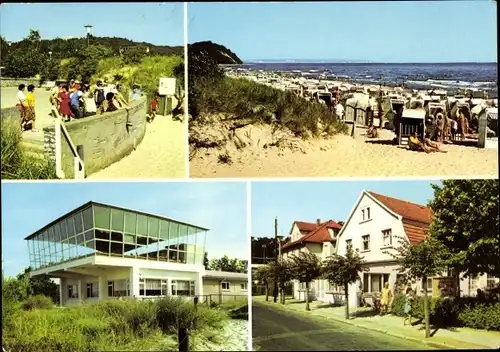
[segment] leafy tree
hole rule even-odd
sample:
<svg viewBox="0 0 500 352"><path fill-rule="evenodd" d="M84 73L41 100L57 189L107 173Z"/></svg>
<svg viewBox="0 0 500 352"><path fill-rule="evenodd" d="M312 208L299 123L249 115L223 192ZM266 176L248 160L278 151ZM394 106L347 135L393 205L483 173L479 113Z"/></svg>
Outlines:
<svg viewBox="0 0 500 352"><path fill-rule="evenodd" d="M58 62L52 58L48 58L45 65L43 66L41 74L40 81L43 82L47 80L53 81L59 78L60 67Z"/></svg>
<svg viewBox="0 0 500 352"><path fill-rule="evenodd" d="M429 303L427 291L427 279L441 273L446 266L445 258L447 251L446 247L439 241L433 237L429 237L414 247L406 238L400 238L398 240L399 246L395 247L392 252L388 251L384 252L390 255L398 262L399 272L405 275L409 279L421 279L423 283L423 299L424 305L425 335L426 339L430 336L429 317Z"/></svg>
<svg viewBox="0 0 500 352"><path fill-rule="evenodd" d="M497 276L500 271L500 262L497 257L500 252L499 230L499 189L498 180L486 180L444 180L442 186L432 185L434 192L434 198L429 204L433 212L433 221L429 229L430 235L447 247L447 264L453 271L457 278L459 273L463 273L466 277L484 274Z"/></svg>
<svg viewBox="0 0 500 352"><path fill-rule="evenodd" d="M278 251L278 245L277 241L273 238L269 237L261 237L257 238L253 237L251 239L252 264L266 264L265 259L271 259L275 257L275 255Z"/></svg>
<svg viewBox="0 0 500 352"><path fill-rule="evenodd" d="M42 295L52 298L55 303L59 303L59 286L55 283L46 275L39 275L34 277L30 277L31 267L27 267L22 274L17 275L17 280L22 283L21 287L26 287L27 296Z"/></svg>
<svg viewBox="0 0 500 352"><path fill-rule="evenodd" d="M265 286L265 290L266 300L267 302L269 299L269 286L273 278L272 275L271 269L268 265L263 265L258 268L255 273L254 278L256 280L257 280L259 284Z"/></svg>
<svg viewBox="0 0 500 352"><path fill-rule="evenodd" d="M1 63L5 66L5 75L10 77L19 78L27 78L36 76L40 71L43 64L43 55L33 50L25 50L25 51L17 49L9 53L8 57L7 57L5 61Z"/></svg>
<svg viewBox="0 0 500 352"><path fill-rule="evenodd" d="M289 258L293 280L294 279L298 280L301 283L305 283L306 287L306 310L309 311L310 310L309 303L309 288L310 282L317 279L321 276L322 272L322 263L320 258L316 254L309 252L300 252L299 255L293 255Z"/></svg>
<svg viewBox="0 0 500 352"><path fill-rule="evenodd" d="M247 262L236 258L229 258L226 254L224 257L217 259L212 259L210 262L210 270L233 272L246 273L247 271Z"/></svg>
<svg viewBox="0 0 500 352"><path fill-rule="evenodd" d="M97 70L99 62L102 58L108 57L113 55L112 49L102 45L89 45L84 51L79 54L78 74L84 82L90 82L91 77Z"/></svg>
<svg viewBox="0 0 500 352"><path fill-rule="evenodd" d="M132 65L140 63L142 59L146 54L145 53L138 50L128 50L130 51L126 51L123 55L123 60L126 65Z"/></svg>
<svg viewBox="0 0 500 352"><path fill-rule="evenodd" d="M291 281L293 276L291 266L289 261L285 260L274 260L267 266L269 267L270 275L276 284L278 289L281 294L281 303L285 305L284 292L285 288L288 282Z"/></svg>
<svg viewBox="0 0 500 352"><path fill-rule="evenodd" d="M357 281L360 272L365 270L363 267L364 260L359 254L358 250L354 251L351 247L348 247L347 253L343 256L335 254L327 258L327 259L323 264L323 276L330 284L340 286L344 288L345 300L345 319L349 319L349 295L348 288L349 284L355 283Z"/></svg>

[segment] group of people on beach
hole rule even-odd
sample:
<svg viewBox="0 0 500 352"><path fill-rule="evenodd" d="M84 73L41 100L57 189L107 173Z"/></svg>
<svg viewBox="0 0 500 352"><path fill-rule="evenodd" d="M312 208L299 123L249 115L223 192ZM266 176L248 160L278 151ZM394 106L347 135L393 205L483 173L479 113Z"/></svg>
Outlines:
<svg viewBox="0 0 500 352"><path fill-rule="evenodd" d="M35 112L35 95L34 97L35 85L31 84L27 86L27 88L25 84L21 84L18 86L17 101L16 106L20 111L21 130L23 131L28 128L29 124L31 127L31 131L35 132L39 131L35 128L36 113ZM27 93L24 91L27 90Z"/></svg>

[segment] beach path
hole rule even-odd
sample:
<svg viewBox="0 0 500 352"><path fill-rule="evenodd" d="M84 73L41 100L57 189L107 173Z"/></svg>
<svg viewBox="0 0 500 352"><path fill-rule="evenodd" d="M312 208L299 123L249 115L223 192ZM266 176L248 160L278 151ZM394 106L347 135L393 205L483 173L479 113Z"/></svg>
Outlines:
<svg viewBox="0 0 500 352"><path fill-rule="evenodd" d="M186 174L185 162L186 158L186 147L187 141L185 124L178 121L172 121L172 116L165 116L157 115L153 123L147 125L146 133L142 141L133 152L119 161L100 171L88 176L87 179L134 179L138 178L147 179L170 178L184 178Z"/></svg>
<svg viewBox="0 0 500 352"><path fill-rule="evenodd" d="M342 177L449 177L498 177L498 149L483 149L472 146L446 145L442 147L448 153L433 153L413 152L402 146L392 145L390 141L394 135L372 140L360 135L355 138L340 134L330 139L312 140L305 149L304 153L296 152L286 149L281 151L275 148L262 149L257 153L246 150L231 152L231 164L220 163L217 156L223 152L214 149L209 152L199 150L190 162L190 177Z"/></svg>

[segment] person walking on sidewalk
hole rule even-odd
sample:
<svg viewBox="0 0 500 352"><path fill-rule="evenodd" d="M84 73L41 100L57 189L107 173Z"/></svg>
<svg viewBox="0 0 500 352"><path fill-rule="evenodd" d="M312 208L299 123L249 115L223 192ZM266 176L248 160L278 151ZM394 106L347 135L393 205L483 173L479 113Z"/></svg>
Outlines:
<svg viewBox="0 0 500 352"><path fill-rule="evenodd" d="M404 321L404 327L406 324L407 319L409 321L409 325L411 325L412 311L411 313L412 303L414 298L413 291L411 287L406 288L405 302L404 311L405 316Z"/></svg>
<svg viewBox="0 0 500 352"><path fill-rule="evenodd" d="M392 297L392 293L390 287L389 282L385 282L383 290L382 288L381 297L381 313L383 314L387 314L389 302L390 302Z"/></svg>

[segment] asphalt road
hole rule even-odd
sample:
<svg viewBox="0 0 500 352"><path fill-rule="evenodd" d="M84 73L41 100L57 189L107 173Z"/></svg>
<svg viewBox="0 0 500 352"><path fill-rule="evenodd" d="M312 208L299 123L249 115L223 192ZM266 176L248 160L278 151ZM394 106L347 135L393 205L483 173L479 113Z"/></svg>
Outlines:
<svg viewBox="0 0 500 352"><path fill-rule="evenodd" d="M320 317L309 317L293 312L286 312L253 302L252 311L252 333L254 350L270 351L311 350L309 351L336 350L414 350L431 349L426 345L386 335L381 333L360 328L340 322Z"/></svg>

